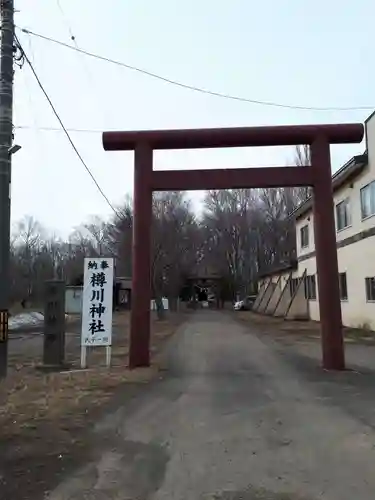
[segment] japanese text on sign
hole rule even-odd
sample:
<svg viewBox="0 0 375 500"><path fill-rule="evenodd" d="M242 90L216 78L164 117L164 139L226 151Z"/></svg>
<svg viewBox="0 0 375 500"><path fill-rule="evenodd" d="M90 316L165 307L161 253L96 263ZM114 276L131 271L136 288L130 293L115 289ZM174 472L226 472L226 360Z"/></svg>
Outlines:
<svg viewBox="0 0 375 500"><path fill-rule="evenodd" d="M84 346L110 346L112 333L112 311L113 289L113 258L85 258L84 267L84 283L82 307L82 327L81 344Z"/></svg>

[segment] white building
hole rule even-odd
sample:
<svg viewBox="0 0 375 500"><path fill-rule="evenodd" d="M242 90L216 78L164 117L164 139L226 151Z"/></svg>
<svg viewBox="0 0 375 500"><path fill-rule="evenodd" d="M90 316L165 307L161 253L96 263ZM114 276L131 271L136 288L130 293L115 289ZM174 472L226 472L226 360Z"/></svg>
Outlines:
<svg viewBox="0 0 375 500"><path fill-rule="evenodd" d="M333 184L339 278L343 325L348 326L375 329L375 112L365 121L366 137L366 153L351 158L333 177ZM312 201L308 200L294 212L297 242L297 269L292 272L289 287L296 284L295 278L302 277L305 273L304 291L307 302L308 316L313 320L320 320L314 236L314 221ZM277 277L273 275L272 279L274 283Z"/></svg>

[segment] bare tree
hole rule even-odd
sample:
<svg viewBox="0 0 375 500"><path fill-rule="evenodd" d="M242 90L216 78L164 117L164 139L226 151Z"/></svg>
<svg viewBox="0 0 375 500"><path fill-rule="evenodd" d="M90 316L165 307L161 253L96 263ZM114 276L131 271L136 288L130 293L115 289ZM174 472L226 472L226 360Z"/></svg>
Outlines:
<svg viewBox="0 0 375 500"><path fill-rule="evenodd" d="M152 285L152 290L159 314L162 314L163 307L161 297L166 294L172 307L176 300L186 277L191 272L198 258L199 238L199 228L190 203L182 192L169 192L167 193L155 193L153 199L152 255L151 267Z"/></svg>
<svg viewBox="0 0 375 500"><path fill-rule="evenodd" d="M260 190L260 200L258 224L259 224L259 246L262 250L259 260L259 269L267 269L271 266L277 265L289 260L295 258L295 236L294 223L290 215L296 207L298 203L298 199L297 194L294 189L284 188L276 188L272 189L264 189Z"/></svg>
<svg viewBox="0 0 375 500"><path fill-rule="evenodd" d="M307 166L311 164L311 159L310 146L308 145L297 145L295 149L295 165L300 166Z"/></svg>
<svg viewBox="0 0 375 500"><path fill-rule="evenodd" d="M294 224L290 214L298 204L298 192L287 188L275 189L210 191L206 193L204 214L202 222L202 229L205 233L205 258L210 260L225 278L229 286L233 299L236 294L243 294L251 292L255 287L256 277L259 271L267 269L271 266L280 264L295 257L295 243Z"/></svg>
<svg viewBox="0 0 375 500"><path fill-rule="evenodd" d="M179 192L169 192L167 193L154 193L153 200L152 245L151 276L152 294L156 302L159 318L163 317L162 297L167 296L172 308L175 303L185 279L191 270L197 257L197 252L200 230L190 203L184 194ZM133 215L131 199L129 197L120 211L120 217L115 217L112 222L106 229L106 244L116 255L116 270L118 275L131 276Z"/></svg>
<svg viewBox="0 0 375 500"><path fill-rule="evenodd" d="M36 257L39 253L42 241L44 231L40 224L32 217L26 216L16 224L15 232L16 236L13 240L13 248L17 250L13 256L13 261L16 265L19 276L18 282L22 282L21 286L24 291L23 293L29 299L33 294L34 279L36 274Z"/></svg>
<svg viewBox="0 0 375 500"><path fill-rule="evenodd" d="M131 197L127 197L122 207L117 210L117 214L113 217L111 222L107 224L104 241L106 253L107 252L111 253L116 260L116 273L118 276L131 277L132 273L132 256L133 224L133 209Z"/></svg>
<svg viewBox="0 0 375 500"><path fill-rule="evenodd" d="M256 272L257 245L256 222L257 218L256 207L256 193L252 190L225 190L221 191L210 191L206 193L204 204L205 208L202 223L202 229L205 233L205 258L209 260L228 283L232 296L237 292L246 292L253 280Z"/></svg>
<svg viewBox="0 0 375 500"><path fill-rule="evenodd" d="M90 221L82 226L86 233L86 237L90 240L92 247L97 255L102 256L108 255L108 252L113 253L112 248L110 251L108 245L110 241L109 234L111 230L111 225L98 216L92 216Z"/></svg>
<svg viewBox="0 0 375 500"><path fill-rule="evenodd" d="M294 165L302 167L311 165L311 153L309 145L297 145L295 149L294 161ZM303 203L312 195L312 191L311 187L307 186L297 188L293 188L293 195L295 199L296 207Z"/></svg>
<svg viewBox="0 0 375 500"><path fill-rule="evenodd" d="M209 191L205 195L203 216L198 220L187 196L179 192L155 193L153 199L152 244L151 276L152 280L152 292L161 318L163 313L162 297L167 296L172 308L188 276L193 273L198 263L203 261L222 276L228 294L233 297L238 293L244 294L252 291L259 271L294 257L295 253L294 222L289 216L309 193L294 189L279 188L275 189L261 189ZM18 300L24 296L37 300L41 295L44 279L59 277L71 284L80 284L83 278L83 262L85 257L107 255L115 257L117 276L131 276L132 264L132 248L133 214L131 199L127 198L116 216L108 222L98 217L91 217L89 221L75 229L67 240L63 241L48 233L31 217L25 217L15 226L11 244L12 300ZM308 150L304 149L295 161L307 163Z"/></svg>

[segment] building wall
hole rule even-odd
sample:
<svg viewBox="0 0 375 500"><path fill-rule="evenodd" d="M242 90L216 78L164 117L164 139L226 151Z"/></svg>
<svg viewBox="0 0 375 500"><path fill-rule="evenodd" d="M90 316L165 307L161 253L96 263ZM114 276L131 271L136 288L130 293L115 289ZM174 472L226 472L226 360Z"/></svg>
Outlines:
<svg viewBox="0 0 375 500"><path fill-rule="evenodd" d="M375 214L362 220L361 213L361 198L360 193L361 189L371 182L375 180L375 163L373 167L367 166L361 175L350 183L342 187L334 193L335 220L336 228L336 238L338 242L342 241L360 232L375 227ZM297 251L297 257L300 258L315 251L314 224L314 216L312 210L296 221ZM337 230L337 222L336 205L348 198L349 200L351 218L351 224L343 229ZM306 248L301 246L301 228L306 225L309 227L309 244Z"/></svg>
<svg viewBox="0 0 375 500"><path fill-rule="evenodd" d="M83 287L77 287L66 287L65 294L65 312L68 314L80 314L82 310Z"/></svg>
<svg viewBox="0 0 375 500"><path fill-rule="evenodd" d="M375 276L375 237L371 237L348 246L338 249L338 261L339 273L346 273L348 300L341 300L342 318L344 326L359 327L367 326L375 331L375 302L366 302L366 296L365 277ZM299 268L294 277L302 276L306 268L307 275L316 274L316 259L313 257L299 263ZM320 317L319 310L319 292L317 287L317 300L309 300L309 313L312 320L319 321Z"/></svg>
<svg viewBox="0 0 375 500"><path fill-rule="evenodd" d="M368 156L368 164L360 175L355 179L349 182L334 193L335 215L336 226L337 228L336 211L336 205L348 197L350 200L350 204L352 221L350 226L337 232L337 242L356 234L361 231L375 227L375 214L362 220L361 213L361 204L360 193L361 189L371 182L375 180L375 112L366 122L366 137ZM298 257L302 256L307 254L315 249L314 234L313 226L314 222L313 212L311 210L296 221L297 243L297 253ZM309 227L309 244L307 248L301 248L301 239L300 228L307 224Z"/></svg>
<svg viewBox="0 0 375 500"><path fill-rule="evenodd" d="M375 165L375 111L373 114L369 116L365 122L365 138L367 146L368 154L369 158L369 162L371 165Z"/></svg>
<svg viewBox="0 0 375 500"><path fill-rule="evenodd" d="M310 258L305 260L298 265L298 270L293 274L293 278L302 277L305 271L307 276L312 275L316 275L316 260L314 256ZM309 316L311 320L315 321L319 321L320 317L319 308L319 300L318 283L316 277L316 299L308 301Z"/></svg>
<svg viewBox="0 0 375 500"><path fill-rule="evenodd" d="M281 279L279 285L282 290L283 290L288 280L289 276L291 272L292 271L288 271L281 274Z"/></svg>
<svg viewBox="0 0 375 500"><path fill-rule="evenodd" d="M264 284L268 284L268 283L271 278L273 283L277 283L282 291L289 277L290 271L284 271L286 272L276 273L274 274L264 278L259 278L258 281L258 290L260 290L261 286ZM279 283L278 281L279 277L281 277Z"/></svg>
<svg viewBox="0 0 375 500"><path fill-rule="evenodd" d="M315 250L314 225L314 220L312 211L309 211L306 215L300 218L296 222L296 229L297 259L311 253ZM308 226L309 241L307 247L302 247L301 236L301 230L304 226Z"/></svg>
<svg viewBox="0 0 375 500"><path fill-rule="evenodd" d="M360 176L351 183L342 187L334 196L335 206L335 215L336 227L337 229L336 210L336 205L347 198L350 200L351 224L347 227L338 231L337 232L337 241L341 241L358 233L371 228L375 226L375 215L362 219L361 212L361 197L360 193L361 189L375 179L375 162L372 166L368 165Z"/></svg>
<svg viewBox="0 0 375 500"><path fill-rule="evenodd" d="M334 193L336 233L336 241L343 246L338 246L338 264L340 273L346 272L348 301L341 301L343 324L347 326L360 327L366 325L375 330L375 302L366 302L366 295L365 278L375 276L375 235L354 242L343 241L375 226L375 214L362 220L361 207L361 189L375 179L375 114L366 123L366 138L369 162L367 166L358 177L344 185ZM316 274L316 266L314 234L314 218L311 210L296 221L297 250L298 266L298 276L301 276L306 268L308 275ZM350 200L351 225L343 229L337 231L336 205L347 198ZM310 317L314 320L319 320L319 296L317 287L317 300L309 300ZM309 246L301 249L301 228L307 224L309 228Z"/></svg>
<svg viewBox="0 0 375 500"><path fill-rule="evenodd" d="M266 278L262 278L264 277L260 278L259 277L257 284L258 282L258 292L265 283L266 281Z"/></svg>
<svg viewBox="0 0 375 500"><path fill-rule="evenodd" d="M371 237L348 246L338 249L338 256L339 272L346 272L348 299L347 301L341 301L343 323L348 326L359 327L368 326L375 331L375 302L366 302L366 295L365 278L375 276L375 237Z"/></svg>

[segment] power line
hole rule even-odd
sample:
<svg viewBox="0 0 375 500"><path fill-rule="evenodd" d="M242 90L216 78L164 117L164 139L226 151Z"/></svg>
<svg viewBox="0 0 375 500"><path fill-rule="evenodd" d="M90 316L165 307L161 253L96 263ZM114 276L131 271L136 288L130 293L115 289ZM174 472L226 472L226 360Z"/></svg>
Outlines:
<svg viewBox="0 0 375 500"><path fill-rule="evenodd" d="M336 107L317 107L285 104L276 102L259 100L238 96L213 91L183 83L157 74L141 68L116 60L106 57L81 49L77 46L75 47L63 42L29 30L25 28L19 28L22 32L39 38L78 52L90 57L117 65L167 83L189 90L217 97L259 105L297 110L314 111L348 111L373 110L375 106Z"/></svg>
<svg viewBox="0 0 375 500"><path fill-rule="evenodd" d="M60 12L63 18L69 32L71 40L72 40L76 48L79 49L76 39L71 28L71 26L67 17L62 7L60 0L56 0L57 5Z"/></svg>
<svg viewBox="0 0 375 500"><path fill-rule="evenodd" d="M41 82L30 60L23 49L17 37L15 37L18 45L23 54L23 56L28 64L38 84L49 104L55 116L59 122L68 140L79 159L95 184L100 193L115 214L121 219L119 214L110 201L100 186L98 182L76 147L69 133L61 119L50 98L44 87Z"/></svg>
<svg viewBox="0 0 375 500"><path fill-rule="evenodd" d="M43 127L28 125L17 125L13 127L16 129L25 130L27 130L34 129L42 131L63 132L64 132L64 130L60 128L54 127ZM104 130L87 129L67 128L65 129L69 132L78 133L89 133L102 134Z"/></svg>
<svg viewBox="0 0 375 500"><path fill-rule="evenodd" d="M77 42L77 39L73 31L72 26L70 22L68 17L65 12L60 1L61 0L56 0L57 6L63 19L69 33L70 38L75 46L77 54L81 55L82 66L86 74L89 90L95 101L95 96L93 91L93 87L96 83L87 65L87 61L82 53L81 54L80 48ZM102 112L103 110L99 104L99 111ZM28 38L31 38L30 34ZM102 113L102 118L104 115Z"/></svg>
<svg viewBox="0 0 375 500"><path fill-rule="evenodd" d="M100 193L103 197L114 213L118 218L121 222L122 218L120 213L116 210L107 197L97 181L95 177L83 159L75 145L72 140L68 132L56 110L52 102L42 84L31 62L22 47L16 35L15 34L15 39L24 59L28 64L38 84L46 98L53 112L61 125L61 129L57 128L53 128L52 130L59 131L63 131L66 135L70 143L81 162L92 179ZM111 255L117 258L117 254L104 242L101 244L109 251ZM14 127L17 128L22 128L20 127ZM38 129L43 129L42 127Z"/></svg>

